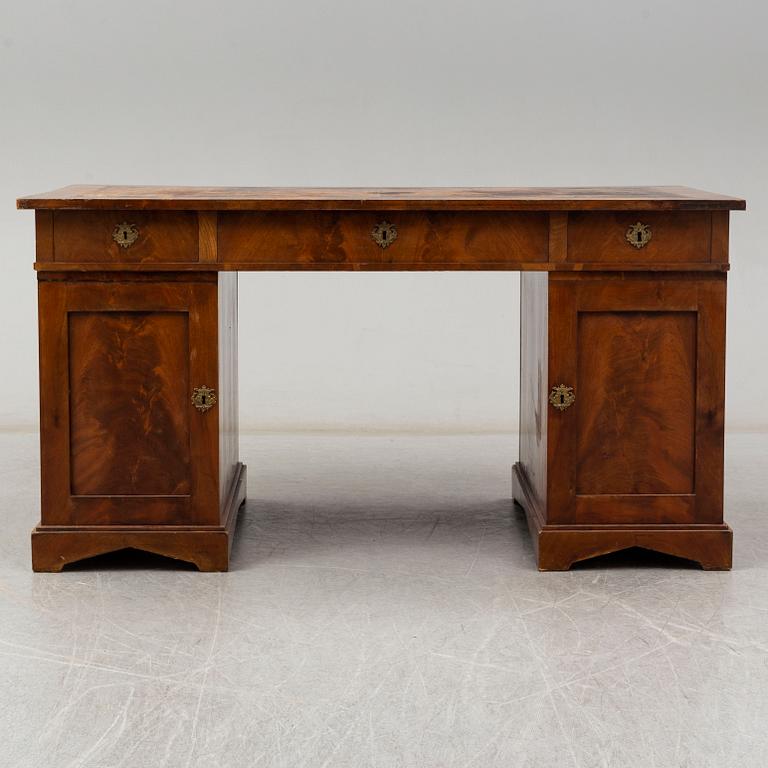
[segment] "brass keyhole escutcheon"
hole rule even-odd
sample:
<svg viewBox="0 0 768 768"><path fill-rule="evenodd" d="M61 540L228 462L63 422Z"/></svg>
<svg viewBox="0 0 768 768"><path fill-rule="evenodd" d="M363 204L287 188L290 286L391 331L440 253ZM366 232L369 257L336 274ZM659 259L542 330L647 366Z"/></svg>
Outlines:
<svg viewBox="0 0 768 768"><path fill-rule="evenodd" d="M627 241L635 248L640 249L646 246L650 241L652 237L651 227L640 222L638 222L629 227L625 235Z"/></svg>
<svg viewBox="0 0 768 768"><path fill-rule="evenodd" d="M549 398L550 403L558 410L563 411L570 407L575 401L575 395L572 387L561 384L553 387L550 393Z"/></svg>
<svg viewBox="0 0 768 768"><path fill-rule="evenodd" d="M119 224L114 228L112 236L116 243L123 248L127 248L137 241L139 234L138 228L133 224L125 222Z"/></svg>
<svg viewBox="0 0 768 768"><path fill-rule="evenodd" d="M383 249L386 248L394 242L398 235L396 227L388 221L384 220L373 227L371 234L375 243Z"/></svg>
<svg viewBox="0 0 768 768"><path fill-rule="evenodd" d="M216 405L217 401L216 391L204 385L201 387L193 389L192 402L195 407L201 412L206 412Z"/></svg>

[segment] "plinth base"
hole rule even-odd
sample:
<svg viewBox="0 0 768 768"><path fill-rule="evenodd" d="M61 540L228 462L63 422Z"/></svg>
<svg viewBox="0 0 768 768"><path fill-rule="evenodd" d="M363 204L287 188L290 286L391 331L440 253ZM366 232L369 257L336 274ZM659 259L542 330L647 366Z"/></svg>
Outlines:
<svg viewBox="0 0 768 768"><path fill-rule="evenodd" d="M620 550L636 547L680 557L697 562L706 570L730 570L732 563L732 531L727 524L713 525L546 525L544 513L537 504L523 466L517 462L513 467L513 498L524 510L532 537L539 571L566 571L573 563Z"/></svg>
<svg viewBox="0 0 768 768"><path fill-rule="evenodd" d="M35 572L60 572L65 565L98 555L130 548L148 552L192 563L201 571L228 571L229 559L238 512L246 497L246 467L239 463L228 494L221 526L47 526L39 525L32 532L32 565Z"/></svg>

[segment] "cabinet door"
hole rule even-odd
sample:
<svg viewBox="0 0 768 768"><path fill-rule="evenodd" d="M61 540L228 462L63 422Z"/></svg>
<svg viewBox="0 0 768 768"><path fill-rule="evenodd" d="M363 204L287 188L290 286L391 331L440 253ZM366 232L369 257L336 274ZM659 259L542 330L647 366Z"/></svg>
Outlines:
<svg viewBox="0 0 768 768"><path fill-rule="evenodd" d="M41 408L42 523L46 525L218 524L218 411L200 412L191 403L192 388L217 385L216 282L72 282L53 280L39 283Z"/></svg>
<svg viewBox="0 0 768 768"><path fill-rule="evenodd" d="M548 522L564 524L675 524L718 523L722 521L725 309L725 275L692 279L672 276L658 279L641 276L592 277L583 275L550 277L549 384L573 386L576 402L562 410L549 405L548 438Z"/></svg>

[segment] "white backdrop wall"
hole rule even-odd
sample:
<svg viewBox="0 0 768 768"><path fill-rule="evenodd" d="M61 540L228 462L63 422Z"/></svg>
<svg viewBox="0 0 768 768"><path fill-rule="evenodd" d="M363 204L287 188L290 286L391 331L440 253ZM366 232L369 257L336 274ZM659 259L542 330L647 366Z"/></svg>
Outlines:
<svg viewBox="0 0 768 768"><path fill-rule="evenodd" d="M27 3L0 0L0 240L3 270L0 282L0 429L34 428L37 422L36 318L32 213L14 211L15 196L71 183L286 185L512 185L685 184L748 198L749 211L732 215L728 345L727 417L729 429L768 428L764 391L768 376L766 348L768 207L768 5L762 0L590 1L432 0L300 0L187 2L81 0ZM241 274L241 410L245 429L515 430L518 369L518 280L514 274Z"/></svg>

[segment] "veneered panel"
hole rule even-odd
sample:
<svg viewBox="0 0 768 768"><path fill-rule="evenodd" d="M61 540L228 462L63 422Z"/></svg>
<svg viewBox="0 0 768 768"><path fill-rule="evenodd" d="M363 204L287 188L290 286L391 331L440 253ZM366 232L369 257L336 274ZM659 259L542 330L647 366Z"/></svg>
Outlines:
<svg viewBox="0 0 768 768"><path fill-rule="evenodd" d="M627 494L693 494L695 478L696 347L697 317L696 312L579 312L578 317L578 406L576 495Z"/></svg>
<svg viewBox="0 0 768 768"><path fill-rule="evenodd" d="M73 185L49 192L18 198L18 208L73 208L185 210L317 210L324 209L347 210L367 209L390 210L408 209L415 210L604 210L686 210L745 209L745 200L683 187L613 187L487 188L447 187L427 188L257 187L194 187Z"/></svg>
<svg viewBox="0 0 768 768"><path fill-rule="evenodd" d="M53 225L54 261L58 263L107 263L111 262L132 263L186 263L197 262L199 257L199 228L197 215L192 212L179 212L73 211L56 211L53 215ZM124 248L116 242L113 235L116 226L123 223L134 225L138 235L136 241Z"/></svg>
<svg viewBox="0 0 768 768"><path fill-rule="evenodd" d="M602 213L575 212L568 215L567 248L567 259L568 263L661 264L709 263L711 251L712 217L709 212L647 213L628 213L624 212ZM651 228L652 239L642 248L635 248L627 239L627 233L630 227L639 222Z"/></svg>
<svg viewBox="0 0 768 768"><path fill-rule="evenodd" d="M548 392L547 347L548 278L546 273L525 272L521 274L520 357L520 411L519 460L524 469L536 502L542 509L546 509Z"/></svg>
<svg viewBox="0 0 768 768"><path fill-rule="evenodd" d="M219 464L220 500L222 512L226 509L226 499L238 471L239 459L238 392L238 277L236 272L219 274L218 279L218 326L219 380L218 385L219 403L217 407L219 420Z"/></svg>
<svg viewBox="0 0 768 768"><path fill-rule="evenodd" d="M75 496L140 495L144 496L189 495L191 491L189 404L189 341L188 314L180 312L70 312L69 317L69 350L71 473L71 493Z"/></svg>
<svg viewBox="0 0 768 768"><path fill-rule="evenodd" d="M54 249L53 236L53 211L42 211L35 211L36 243L36 261L40 263L52 262Z"/></svg>
<svg viewBox="0 0 768 768"><path fill-rule="evenodd" d="M415 213L403 212L341 213L333 212L295 213L291 212L245 213L227 212L218 215L218 262L248 269L297 270L372 270L517 269L520 263L547 262L549 247L549 216L542 213ZM388 247L382 248L372 239L372 228L384 219L397 227L397 237Z"/></svg>

